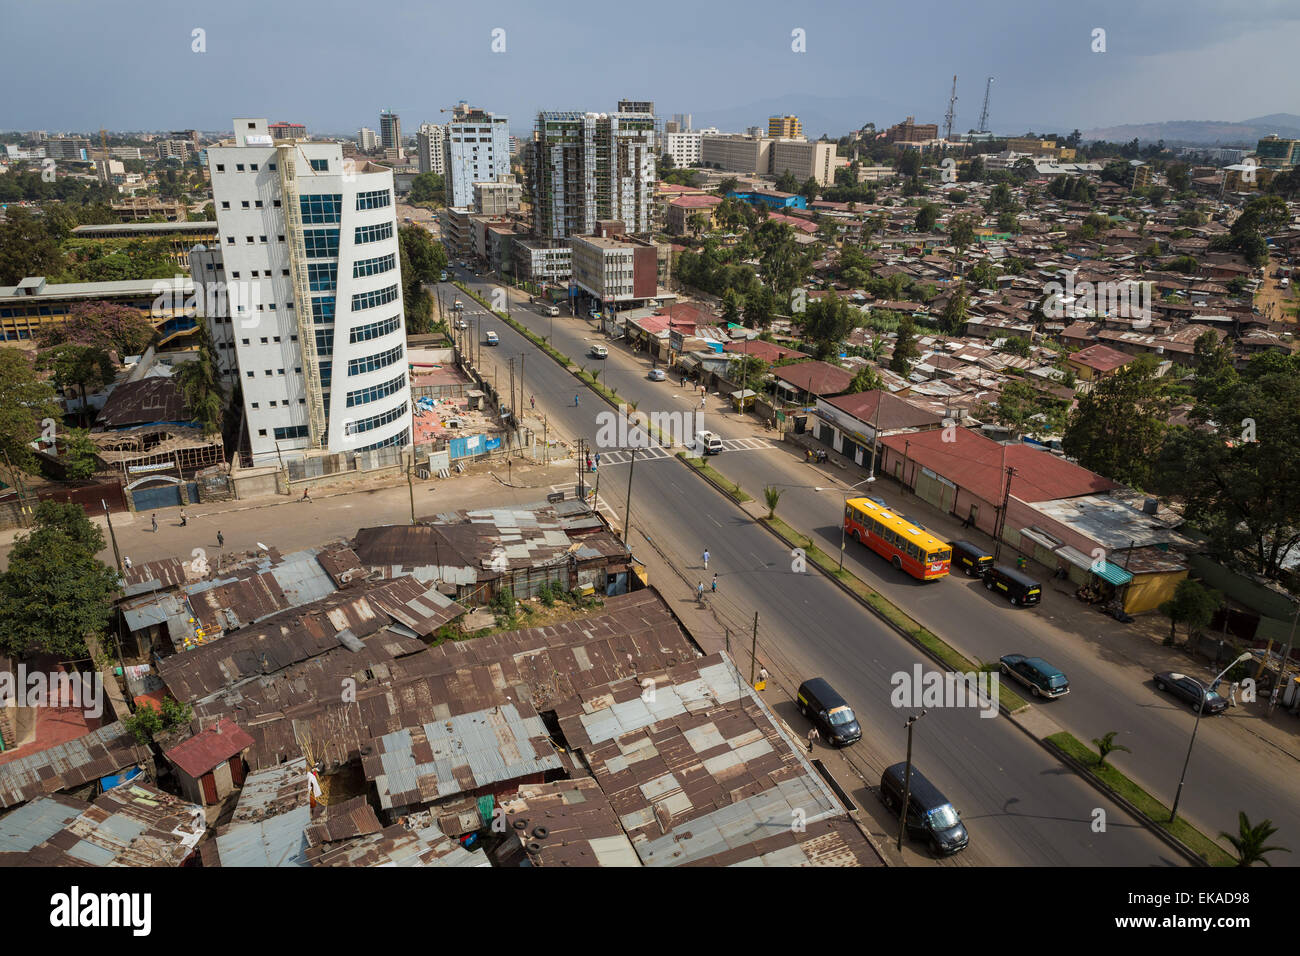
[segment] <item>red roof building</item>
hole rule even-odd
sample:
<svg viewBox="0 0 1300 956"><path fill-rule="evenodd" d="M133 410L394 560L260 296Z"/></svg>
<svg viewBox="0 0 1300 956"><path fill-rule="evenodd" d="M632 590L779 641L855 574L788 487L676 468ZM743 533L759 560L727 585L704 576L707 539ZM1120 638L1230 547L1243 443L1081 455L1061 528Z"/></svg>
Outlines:
<svg viewBox="0 0 1300 956"><path fill-rule="evenodd" d="M753 355L771 364L790 358L802 358L807 354L795 349L782 347L770 342L756 339L726 343L723 352Z"/></svg>
<svg viewBox="0 0 1300 956"><path fill-rule="evenodd" d="M185 796L195 802L208 806L217 803L243 784L244 772L243 752L254 745L254 739L228 718L165 752L164 756L173 765Z"/></svg>
<svg viewBox="0 0 1300 956"><path fill-rule="evenodd" d="M1103 344L1095 344L1067 356L1067 362L1081 379L1090 380L1106 377L1133 360L1133 356Z"/></svg>
<svg viewBox="0 0 1300 956"><path fill-rule="evenodd" d="M824 397L842 394L849 389L854 375L847 370L821 361L810 361L782 367L774 371L774 379L789 392L793 392L797 396L796 400L803 400L812 397Z"/></svg>

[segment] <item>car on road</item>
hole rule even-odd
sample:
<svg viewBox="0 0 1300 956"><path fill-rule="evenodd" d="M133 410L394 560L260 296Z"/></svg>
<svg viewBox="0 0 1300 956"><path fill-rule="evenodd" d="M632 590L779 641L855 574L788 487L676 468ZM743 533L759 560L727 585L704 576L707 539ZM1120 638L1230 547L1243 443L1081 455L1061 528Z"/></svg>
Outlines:
<svg viewBox="0 0 1300 956"><path fill-rule="evenodd" d="M1069 681L1065 674L1041 658L1027 656L1019 654L1010 654L1000 657L1000 670L1003 675L1013 677L1030 688L1035 697L1057 698L1069 694Z"/></svg>
<svg viewBox="0 0 1300 956"><path fill-rule="evenodd" d="M464 307L463 303L460 299L455 299L453 306L453 311L463 311Z"/></svg>
<svg viewBox="0 0 1300 956"><path fill-rule="evenodd" d="M446 282L448 277L446 270L441 270L440 275L440 282Z"/></svg>
<svg viewBox="0 0 1300 956"><path fill-rule="evenodd" d="M1163 672L1153 675L1153 684L1158 691L1167 692L1191 706L1194 710L1201 707L1204 698L1202 713L1209 714L1220 714L1228 707L1228 701L1216 692L1205 687L1203 683L1195 678L1176 672Z"/></svg>
<svg viewBox="0 0 1300 956"><path fill-rule="evenodd" d="M1004 565L996 565L986 568L983 574L984 585L988 590L1002 593L1014 606L1026 606L1038 604L1041 600L1041 585L1031 577Z"/></svg>
<svg viewBox="0 0 1300 956"><path fill-rule="evenodd" d="M959 812L934 784L924 777L915 765L911 765L909 777L904 778L909 766L905 763L898 763L887 768L882 775L880 785L880 796L886 807L897 814L901 813L905 789L907 794L906 827L909 835L927 839L936 855L950 855L963 849L969 844L969 835L961 821Z"/></svg>
<svg viewBox="0 0 1300 956"><path fill-rule="evenodd" d="M846 701L829 684L824 678L813 678L802 683L797 692L797 705L801 714L818 728L819 734L829 743L835 746L845 746L861 739L862 734L859 722Z"/></svg>
<svg viewBox="0 0 1300 956"><path fill-rule="evenodd" d="M548 316L555 317L560 315L560 310L556 305L551 305L544 310Z"/></svg>
<svg viewBox="0 0 1300 956"><path fill-rule="evenodd" d="M656 368L649 371L648 376L649 380L652 381L661 382L666 380L666 374L664 370Z"/></svg>
<svg viewBox="0 0 1300 956"><path fill-rule="evenodd" d="M494 331L490 330L486 332L485 341L488 346L495 346L499 344L499 339L497 333Z"/></svg>
<svg viewBox="0 0 1300 956"><path fill-rule="evenodd" d="M594 345L590 347L588 354L593 358L604 359L608 357L608 348L601 345Z"/></svg>
<svg viewBox="0 0 1300 956"><path fill-rule="evenodd" d="M455 324L456 328L461 330L468 329L469 327L468 321L462 317L456 320Z"/></svg>
<svg viewBox="0 0 1300 956"><path fill-rule="evenodd" d="M954 568L960 567L967 576L982 577L985 571L994 564L994 558L984 548L964 540L954 540L950 545L953 553L951 565Z"/></svg>

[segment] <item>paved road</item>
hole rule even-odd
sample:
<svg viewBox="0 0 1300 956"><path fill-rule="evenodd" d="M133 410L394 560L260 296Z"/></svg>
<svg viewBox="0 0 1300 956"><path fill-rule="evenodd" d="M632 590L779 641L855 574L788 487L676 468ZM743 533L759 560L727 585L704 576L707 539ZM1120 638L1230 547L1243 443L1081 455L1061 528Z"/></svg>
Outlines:
<svg viewBox="0 0 1300 956"><path fill-rule="evenodd" d="M1042 607L1017 611L965 578L922 585L860 546L850 542L844 558L853 572L973 658L990 662L1009 652L1043 656L1069 674L1073 689L1069 697L1042 705L1061 726L1087 742L1113 729L1133 752L1115 758L1130 776L1167 803L1172 803L1195 717L1190 709L1155 691L1150 680L1152 672L1186 666L1186 660L1127 637L1109 619L1051 588ZM1261 717L1239 709L1224 717L1202 720L1179 812L1209 834L1236 830L1237 813L1244 809L1253 820L1269 818L1280 830L1280 845L1300 847L1300 776L1295 759L1247 729ZM806 465L789 448L760 454L719 455L711 465L759 499L764 485L782 485L781 515L812 536L826 553L837 554L841 542L839 468ZM613 344L602 379L644 411L696 409L698 392L648 380L646 359ZM874 490L951 538L959 525L885 479ZM727 410L719 398L708 396L704 425L732 443L756 434L752 424ZM567 317L554 323L555 344L568 355L580 355L589 344L604 340L591 322ZM551 322L519 304L514 317L541 334L548 334ZM1280 865L1300 865L1299 853L1277 855ZM1280 713L1274 720L1292 726L1296 718ZM865 477L853 469L849 483ZM1299 739L1290 752L1300 754Z"/></svg>
<svg viewBox="0 0 1300 956"><path fill-rule="evenodd" d="M875 784L885 764L903 759L906 741L902 727L907 712L890 704L890 676L924 662L918 652L818 573L792 572L790 554L776 539L720 496L708 490L676 460L666 457L636 464L632 544L634 553L647 547L641 529L700 581L719 573L720 589L713 606L723 624L732 628L738 642L747 642L754 610L759 610L759 653L789 675L827 674L859 713L867 730L862 742L850 750L866 781ZM972 845L956 862L1010 865L1178 865L1182 860L1004 719L981 719L975 710L954 708L933 710L917 728L914 756L918 766L948 794L971 825ZM561 429L571 436L595 439L598 413L610 408L501 320L483 314L480 331L496 330L502 355L527 354L531 391ZM601 469L601 496L621 508L631 468L607 465ZM561 338L563 328L596 339L587 322L566 318L555 322L557 344L571 355L581 352ZM626 394L639 373L611 365L612 386ZM1106 833L1093 833L1089 825L1096 807L1105 808L1110 825ZM691 601L686 584L676 596L670 583L660 583L669 600ZM754 465L776 452L736 452ZM550 320L530 312L527 323L542 331ZM698 557L706 546L713 554L707 576ZM868 806L873 798L863 786L854 796ZM681 391L666 383L646 383L665 391ZM583 396L580 407L571 405L575 390Z"/></svg>

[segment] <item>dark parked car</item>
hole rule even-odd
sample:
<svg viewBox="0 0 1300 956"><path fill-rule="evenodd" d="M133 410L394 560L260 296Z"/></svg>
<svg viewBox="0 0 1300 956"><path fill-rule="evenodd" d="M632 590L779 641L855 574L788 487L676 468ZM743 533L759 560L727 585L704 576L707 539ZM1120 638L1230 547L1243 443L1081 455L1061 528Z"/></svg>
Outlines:
<svg viewBox="0 0 1300 956"><path fill-rule="evenodd" d="M953 555L951 565L953 569L960 568L968 576L982 577L985 571L994 564L994 560L987 550L979 546L964 540L954 540L951 544Z"/></svg>
<svg viewBox="0 0 1300 956"><path fill-rule="evenodd" d="M801 714L817 726L822 737L832 745L843 746L858 741L861 737L861 728L852 710L844 699L822 678L813 678L802 683L798 690L796 703Z"/></svg>
<svg viewBox="0 0 1300 956"><path fill-rule="evenodd" d="M1203 714L1219 714L1228 707L1228 701L1216 692L1207 688L1201 681L1183 674L1174 672L1164 672L1152 676L1156 690L1169 692L1175 697L1189 704L1195 710L1200 706L1204 695Z"/></svg>
<svg viewBox="0 0 1300 956"><path fill-rule="evenodd" d="M905 819L908 835L927 839L936 855L946 855L958 852L968 845L969 837L958 812L947 799L916 767L912 765L908 793L908 806ZM880 786L881 800L893 813L900 813L903 803L905 763L898 763L887 768L882 775Z"/></svg>
<svg viewBox="0 0 1300 956"><path fill-rule="evenodd" d="M1040 658L1014 654L1009 654L1000 658L1000 669L1002 674L1013 677L1030 688L1034 696L1054 698L1069 694L1069 681L1064 673Z"/></svg>

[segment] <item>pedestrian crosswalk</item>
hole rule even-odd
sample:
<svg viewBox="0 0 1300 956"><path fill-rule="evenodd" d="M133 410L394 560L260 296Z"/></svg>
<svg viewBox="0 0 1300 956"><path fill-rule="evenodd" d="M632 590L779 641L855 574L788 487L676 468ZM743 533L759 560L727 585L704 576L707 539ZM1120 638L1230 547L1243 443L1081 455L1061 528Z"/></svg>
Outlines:
<svg viewBox="0 0 1300 956"><path fill-rule="evenodd" d="M764 438L740 438L738 439L724 439L722 443L723 451L756 451L767 450L777 447L777 443ZM657 444L647 448L637 448L636 457L639 462L651 461L671 457L677 450L682 450L685 446L675 446L671 449ZM618 450L600 451L600 466L610 465L615 466L629 463L632 458L632 450Z"/></svg>

